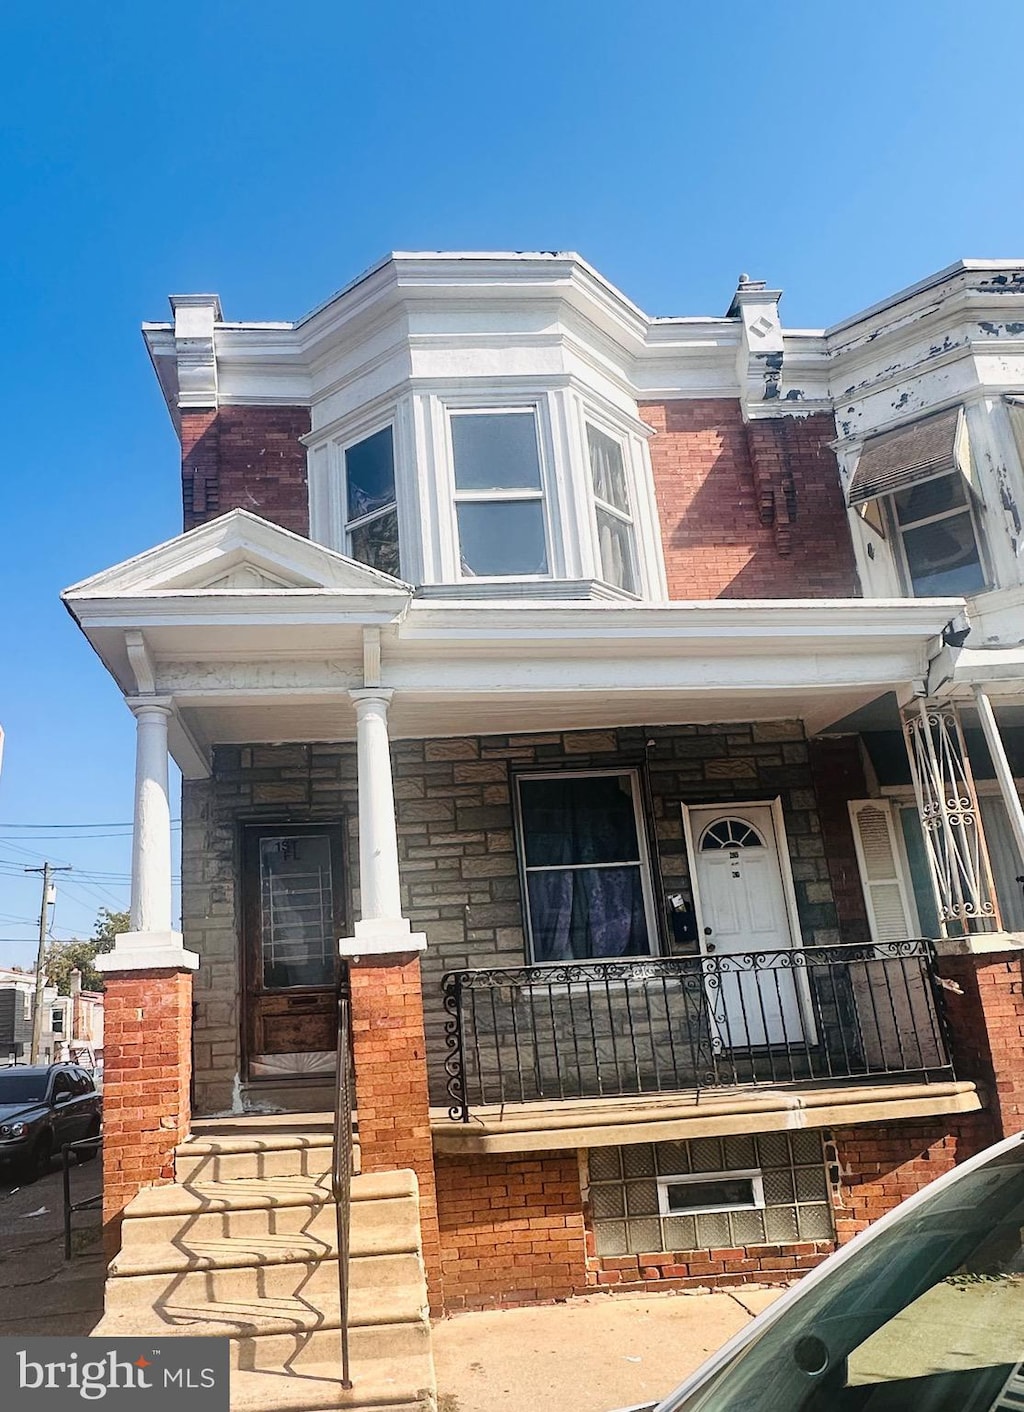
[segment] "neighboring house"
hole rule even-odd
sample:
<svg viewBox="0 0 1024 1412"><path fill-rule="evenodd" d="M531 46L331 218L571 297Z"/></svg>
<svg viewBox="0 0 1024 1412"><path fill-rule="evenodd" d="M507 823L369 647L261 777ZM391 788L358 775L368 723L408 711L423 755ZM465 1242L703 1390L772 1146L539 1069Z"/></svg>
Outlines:
<svg viewBox="0 0 1024 1412"><path fill-rule="evenodd" d="M186 1132L189 1045L197 1114L309 1110L332 1106L338 949L351 994L362 1170L418 1173L424 1252L433 1308L529 1302L605 1285L667 1287L790 1277L962 1155L1023 1124L1020 959L1024 862L1020 513L1024 500L1024 269L967 261L827 332L783 329L777 292L743 277L725 317L650 318L574 254L390 256L298 323L227 323L215 295L172 298L174 321L144 331L181 445L186 533L68 590L64 599L137 715L139 738L132 930L102 962L109 974L107 1094L141 1079L119 1063L163 1015L164 1057L140 1076L169 1097L107 1123L107 1215L114 1218L140 1185L169 1177L172 1144ZM183 771L183 939L171 928L167 749Z"/></svg>
<svg viewBox="0 0 1024 1412"><path fill-rule="evenodd" d="M33 1018L36 984L34 973L0 969L0 1064L30 1063ZM39 1063L55 1062L64 1056L70 1010L70 998L58 995L56 987L43 986L43 1012Z"/></svg>

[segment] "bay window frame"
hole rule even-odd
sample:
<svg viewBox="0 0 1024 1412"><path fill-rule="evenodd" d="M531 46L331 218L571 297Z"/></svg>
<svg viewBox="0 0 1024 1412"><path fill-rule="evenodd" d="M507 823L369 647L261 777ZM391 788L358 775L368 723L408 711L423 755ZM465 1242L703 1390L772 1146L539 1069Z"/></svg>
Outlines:
<svg viewBox="0 0 1024 1412"><path fill-rule="evenodd" d="M596 576L599 581L632 598L640 598L642 590L642 575L638 543L637 519L635 510L636 490L633 463L629 441L605 419L596 414L585 404L582 410L582 432L583 452L586 464L589 513ZM628 510L625 512L599 495L596 484L590 439L591 428L618 447ZM601 545L599 512L607 514L626 526L629 532L629 566L632 579L632 587L613 583L605 574Z"/></svg>
<svg viewBox="0 0 1024 1412"><path fill-rule="evenodd" d="M552 532L552 511L556 490L552 477L546 443L549 435L541 400L535 397L521 397L505 400L491 396L482 401L443 400L445 445L448 474L447 488L451 519L455 581L461 583L546 582L561 576L556 570L563 557ZM499 416L519 415L532 417L538 464L538 487L498 487L484 490L459 488L457 484L453 427L455 418L465 416ZM465 572L458 513L461 504L506 504L511 503L540 503L546 569L545 573L475 574Z"/></svg>

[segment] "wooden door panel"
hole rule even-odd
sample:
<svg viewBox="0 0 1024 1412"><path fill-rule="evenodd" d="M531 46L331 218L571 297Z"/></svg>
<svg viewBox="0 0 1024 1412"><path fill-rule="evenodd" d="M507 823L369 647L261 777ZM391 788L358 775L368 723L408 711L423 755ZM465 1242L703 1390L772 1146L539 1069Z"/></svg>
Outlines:
<svg viewBox="0 0 1024 1412"><path fill-rule="evenodd" d="M333 1053L336 1043L339 963L336 942L345 932L341 830L333 825L292 825L247 827L243 851L243 946L244 1002L243 1038L247 1070L252 1074L290 1071L276 1062L282 1056L324 1056ZM304 1065L296 1061L294 1073L304 1072Z"/></svg>

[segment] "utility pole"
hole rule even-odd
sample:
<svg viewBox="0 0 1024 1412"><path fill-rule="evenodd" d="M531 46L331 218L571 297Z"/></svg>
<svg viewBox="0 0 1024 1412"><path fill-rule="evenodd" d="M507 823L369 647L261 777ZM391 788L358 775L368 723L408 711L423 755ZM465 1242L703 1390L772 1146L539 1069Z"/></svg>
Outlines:
<svg viewBox="0 0 1024 1412"><path fill-rule="evenodd" d="M25 868L25 873L42 873L42 893L39 924L39 934L36 964L32 1032L30 1054L30 1063L35 1064L39 1062L42 1034L45 949L49 906L55 899L55 891L52 881L53 873L72 870L69 866L55 867L47 861L42 867Z"/></svg>

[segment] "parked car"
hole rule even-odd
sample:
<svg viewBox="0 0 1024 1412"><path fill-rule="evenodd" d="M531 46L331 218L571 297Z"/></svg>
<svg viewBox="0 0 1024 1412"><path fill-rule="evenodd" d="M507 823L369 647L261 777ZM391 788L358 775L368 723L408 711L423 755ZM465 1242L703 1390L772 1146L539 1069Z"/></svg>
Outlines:
<svg viewBox="0 0 1024 1412"><path fill-rule="evenodd" d="M1006 1412L1024 1408L1024 1136L1024 1132L987 1149L915 1194L814 1270L746 1327L663 1401L634 1408L629 1412Z"/></svg>
<svg viewBox="0 0 1024 1412"><path fill-rule="evenodd" d="M99 1135L102 1121L102 1100L89 1073L77 1065L62 1063L44 1067L21 1066L0 1071L0 1162L15 1166L22 1180L32 1180L48 1171L53 1157L64 1144ZM81 1152L82 1161L95 1156L98 1149L94 1147Z"/></svg>

